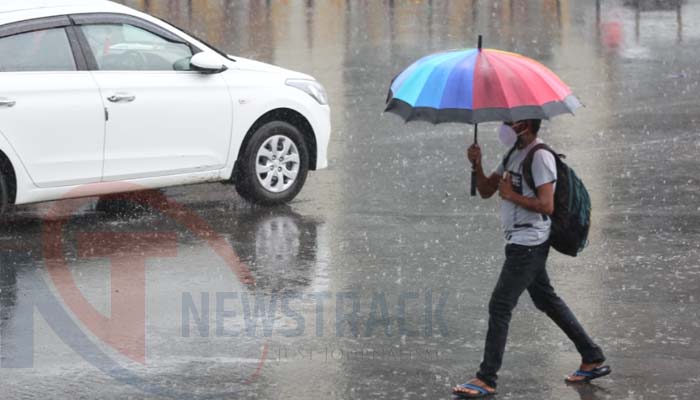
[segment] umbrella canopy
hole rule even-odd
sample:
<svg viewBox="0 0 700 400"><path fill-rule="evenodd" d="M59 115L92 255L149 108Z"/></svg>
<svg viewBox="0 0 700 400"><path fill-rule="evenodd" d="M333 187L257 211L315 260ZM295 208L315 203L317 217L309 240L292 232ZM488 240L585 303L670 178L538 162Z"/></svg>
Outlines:
<svg viewBox="0 0 700 400"><path fill-rule="evenodd" d="M420 59L396 77L392 83L385 111L395 113L407 120L425 120L436 124L446 122L461 122L474 124L490 121L513 121L527 119L547 119L563 113L571 113L582 105L570 89L549 69L535 60L513 53L490 49L469 49L435 54Z"/></svg>

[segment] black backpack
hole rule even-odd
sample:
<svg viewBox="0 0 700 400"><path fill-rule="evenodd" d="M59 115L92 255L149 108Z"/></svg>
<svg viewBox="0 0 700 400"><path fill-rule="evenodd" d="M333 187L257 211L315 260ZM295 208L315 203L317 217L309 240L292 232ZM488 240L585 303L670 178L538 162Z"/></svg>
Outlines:
<svg viewBox="0 0 700 400"><path fill-rule="evenodd" d="M544 149L552 153L556 161L557 171L557 179L554 197L554 212L551 218L552 222L551 226L550 243L553 248L561 253L575 257L587 246L590 226L591 206L590 196L582 181L570 167L561 160L566 156L558 154L547 145L540 143L533 147L524 159L522 166L524 180L536 192L535 185L532 175L532 164L535 153L539 150ZM514 149L508 153L504 165L506 165Z"/></svg>

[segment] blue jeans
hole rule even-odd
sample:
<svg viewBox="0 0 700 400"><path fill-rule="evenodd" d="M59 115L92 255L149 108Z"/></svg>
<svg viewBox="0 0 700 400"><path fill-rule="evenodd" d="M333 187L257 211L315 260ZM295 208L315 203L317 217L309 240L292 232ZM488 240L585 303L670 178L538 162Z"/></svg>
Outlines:
<svg viewBox="0 0 700 400"><path fill-rule="evenodd" d="M567 305L555 292L551 284L545 267L550 248L549 241L537 246L526 246L510 244L505 248L506 259L489 304L489 321L484 356L477 377L492 387L496 388L497 373L501 366L507 339L509 323L514 309L523 291L527 289L536 307L547 314L572 341L581 355L584 363L597 363L605 361L602 349L592 341Z"/></svg>

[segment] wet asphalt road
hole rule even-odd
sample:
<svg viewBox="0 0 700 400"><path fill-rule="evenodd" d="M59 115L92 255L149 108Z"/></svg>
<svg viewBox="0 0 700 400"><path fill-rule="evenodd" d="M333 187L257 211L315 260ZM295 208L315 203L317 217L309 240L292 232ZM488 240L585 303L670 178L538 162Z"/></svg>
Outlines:
<svg viewBox="0 0 700 400"><path fill-rule="evenodd" d="M488 315L486 305L504 257L496 201L468 197L468 165L464 154L472 128L458 125L403 124L397 117L381 114L389 81L402 68L431 51L470 46L480 32L489 46L533 56L560 74L587 106L574 117L564 116L545 124L540 137L565 154L591 191L594 209L590 247L577 259L553 254L547 266L555 287L606 354L614 373L594 384L569 387L562 381L581 361L573 345L524 295L514 315L499 387L499 399L700 399L699 299L700 287L699 115L699 1L556 1L154 1L127 1L193 31L232 53L310 73L327 86L334 114L330 169L313 173L299 197L287 207L259 210L239 199L232 187L216 184L171 189L130 199L92 199L20 207L0 231L0 398L232 398L309 399L452 398L450 387L471 377L480 362ZM496 125L483 125L484 164L495 167L505 149L496 141Z"/></svg>

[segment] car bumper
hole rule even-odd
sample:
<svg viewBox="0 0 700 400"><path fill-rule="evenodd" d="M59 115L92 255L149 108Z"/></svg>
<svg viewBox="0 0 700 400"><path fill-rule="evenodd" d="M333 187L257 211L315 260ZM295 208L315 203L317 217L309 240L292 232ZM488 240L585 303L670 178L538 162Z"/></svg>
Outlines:
<svg viewBox="0 0 700 400"><path fill-rule="evenodd" d="M317 146L315 170L320 170L328 167L328 150L331 133L331 112L329 106L322 106L320 110L317 114L316 122L314 127L314 131L316 138L316 144Z"/></svg>

